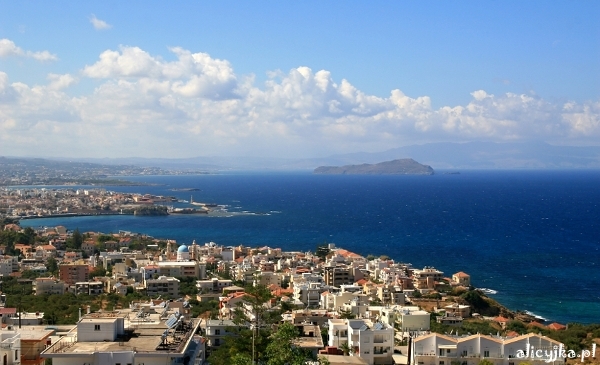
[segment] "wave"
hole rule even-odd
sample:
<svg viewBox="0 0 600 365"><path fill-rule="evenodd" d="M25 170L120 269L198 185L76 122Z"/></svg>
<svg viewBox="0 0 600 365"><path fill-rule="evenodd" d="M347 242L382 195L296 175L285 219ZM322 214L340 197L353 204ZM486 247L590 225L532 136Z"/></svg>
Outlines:
<svg viewBox="0 0 600 365"><path fill-rule="evenodd" d="M525 310L524 312L528 315L529 315L535 318L543 321L547 321L548 319L542 316L536 314L530 311Z"/></svg>
<svg viewBox="0 0 600 365"><path fill-rule="evenodd" d="M497 291L492 289L486 288L480 288L476 289L479 290L483 292L484 294L488 294L493 295L498 293Z"/></svg>

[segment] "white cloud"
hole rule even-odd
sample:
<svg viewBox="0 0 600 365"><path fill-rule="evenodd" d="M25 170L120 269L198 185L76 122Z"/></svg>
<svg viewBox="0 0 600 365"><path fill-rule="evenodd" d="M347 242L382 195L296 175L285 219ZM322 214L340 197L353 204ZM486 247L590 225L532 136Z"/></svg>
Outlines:
<svg viewBox="0 0 600 365"><path fill-rule="evenodd" d="M64 89L68 87L77 81L77 79L71 75L67 74L62 75L54 74L49 74L47 78L50 80L50 85L49 83L48 88L55 90L60 90Z"/></svg>
<svg viewBox="0 0 600 365"><path fill-rule="evenodd" d="M0 39L0 58L2 58L12 56L23 56L24 54L23 50L16 46L14 42L10 40L6 39Z"/></svg>
<svg viewBox="0 0 600 365"><path fill-rule="evenodd" d="M0 72L0 134L14 136L2 140L2 144L18 153L23 148L51 151L56 155L107 156L158 156L177 157L202 155L267 153L278 156L297 156L357 151L379 151L407 144L435 141L462 141L476 139L503 141L536 138L563 142L600 139L600 101L584 103L555 103L533 95L515 94L494 95L482 90L473 91L470 103L433 109L429 96L411 97L395 89L386 98L367 94L346 80L336 81L327 70L314 71L307 67L299 67L286 72L270 72L268 80L262 85L257 85L253 78L236 75L229 61L216 59L205 53L196 53L180 48L170 48L175 60L166 61L137 47L122 46L117 50L105 50L94 64L84 67L80 75L96 80L97 86L94 91L78 97L68 95L68 87L79 81L72 75L49 74L47 85L29 86L18 82L10 83L6 74ZM13 49L10 44L3 49ZM31 154L31 150L21 152Z"/></svg>
<svg viewBox="0 0 600 365"><path fill-rule="evenodd" d="M22 57L26 57L33 58L39 61L54 61L58 60L58 57L48 51L35 52L29 51L25 51L19 47L12 41L8 39L0 39L0 58L10 57L11 56Z"/></svg>
<svg viewBox="0 0 600 365"><path fill-rule="evenodd" d="M138 47L121 46L119 51L108 50L102 53L99 60L94 65L84 67L83 74L88 77L95 78L115 79L124 78L137 79L141 82L149 82L145 79L158 80L168 80L168 84L173 93L186 97L202 97L214 99L225 99L238 97L237 92L237 80L233 70L228 61L214 59L204 53L193 53L176 47L170 50L179 58L171 63L152 56Z"/></svg>
<svg viewBox="0 0 600 365"><path fill-rule="evenodd" d="M92 14L90 18L90 22L96 30L104 30L112 28L112 25L109 24L104 21L99 19L93 14Z"/></svg>

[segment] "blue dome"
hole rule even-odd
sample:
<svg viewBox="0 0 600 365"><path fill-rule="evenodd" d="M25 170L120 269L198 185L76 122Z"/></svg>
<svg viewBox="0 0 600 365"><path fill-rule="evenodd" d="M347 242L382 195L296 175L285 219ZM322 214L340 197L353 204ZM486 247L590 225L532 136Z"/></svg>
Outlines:
<svg viewBox="0 0 600 365"><path fill-rule="evenodd" d="M189 250L187 246L186 245L182 245L178 248L177 252L189 252Z"/></svg>

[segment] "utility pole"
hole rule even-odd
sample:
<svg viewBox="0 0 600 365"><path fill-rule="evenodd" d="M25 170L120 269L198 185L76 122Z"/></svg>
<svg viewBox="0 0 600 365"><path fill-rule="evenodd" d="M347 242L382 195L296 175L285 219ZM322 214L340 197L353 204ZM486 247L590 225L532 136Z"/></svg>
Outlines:
<svg viewBox="0 0 600 365"><path fill-rule="evenodd" d="M18 321L19 329L21 329L21 319L22 305L21 307L22 298L24 291L24 290L22 287L21 294L19 297L19 309L18 307L19 313L19 319Z"/></svg>

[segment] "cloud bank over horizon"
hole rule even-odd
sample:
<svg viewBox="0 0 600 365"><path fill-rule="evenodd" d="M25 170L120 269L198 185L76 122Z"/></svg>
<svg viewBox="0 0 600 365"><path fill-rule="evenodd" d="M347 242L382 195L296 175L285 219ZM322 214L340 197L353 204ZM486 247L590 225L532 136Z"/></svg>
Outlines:
<svg viewBox="0 0 600 365"><path fill-rule="evenodd" d="M600 139L600 99L583 102L545 100L535 95L510 93L494 95L482 90L473 90L468 104L433 108L430 96L407 97L400 89L394 89L385 97L370 95L358 89L347 79L335 80L329 71L302 66L287 71L269 70L267 82L258 86L253 75L237 75L231 62L179 47L170 47L166 59L134 46L121 46L101 52L95 62L70 73L49 73L45 84L31 85L12 79L10 74L0 71L0 141L2 154L56 157L189 157L207 155L239 155L293 157L308 157L361 151L374 152L411 144L433 142L462 142L476 140L504 142L536 139L558 144L574 145L597 144ZM6 38L0 41L0 58L30 57L40 61L57 61L58 57L48 51L34 52L23 50ZM93 85L88 91L76 92L73 86L79 84Z"/></svg>

